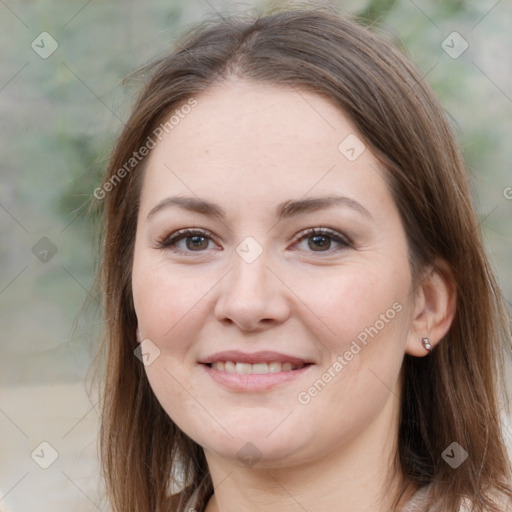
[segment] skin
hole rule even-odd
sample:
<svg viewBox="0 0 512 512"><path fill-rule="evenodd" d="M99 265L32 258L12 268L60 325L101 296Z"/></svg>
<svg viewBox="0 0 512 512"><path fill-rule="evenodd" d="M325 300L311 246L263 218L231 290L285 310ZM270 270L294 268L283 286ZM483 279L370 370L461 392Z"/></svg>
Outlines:
<svg viewBox="0 0 512 512"><path fill-rule="evenodd" d="M433 347L447 331L454 315L454 292L448 280L435 270L414 287L407 257L407 242L400 216L385 180L383 170L368 148L352 163L337 148L355 130L349 119L329 101L313 93L234 79L197 97L197 106L157 144L150 156L142 188L133 267L133 297L141 335L159 349L160 355L144 369L157 398L174 422L204 449L215 488L207 512L259 511L389 512L391 495L401 476L392 467L396 446L402 360L405 353L420 357L427 355L419 339L428 336ZM198 361L221 350L278 351L314 362L302 376L264 392L233 391L214 381ZM367 326L372 326L397 302L402 308L348 363L307 405L299 402L298 395L311 387ZM345 204L276 220L276 208L281 202L336 194L348 197L365 207L369 216ZM225 219L189 211L173 204L147 217L153 208L169 196L190 196L216 203L227 213ZM181 240L176 246L161 248L158 243L179 229L200 228L211 230L216 239ZM296 236L313 227L327 227L350 239L352 246L310 236L298 241ZM248 235L254 238L264 252L249 264L234 250ZM259 460L250 466L236 454L247 442Z"/></svg>

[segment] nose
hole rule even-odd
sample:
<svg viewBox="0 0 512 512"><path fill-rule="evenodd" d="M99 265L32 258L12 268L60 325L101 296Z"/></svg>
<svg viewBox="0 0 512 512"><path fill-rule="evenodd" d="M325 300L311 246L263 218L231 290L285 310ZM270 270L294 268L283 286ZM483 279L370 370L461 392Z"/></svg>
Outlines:
<svg viewBox="0 0 512 512"><path fill-rule="evenodd" d="M215 307L215 316L221 322L228 325L235 325L245 331L261 331L280 324L287 320L290 316L290 298L287 293L286 287L281 280L276 277L275 273L268 268L263 254L254 262L248 263L234 253L234 261L233 268L220 283L219 294Z"/></svg>

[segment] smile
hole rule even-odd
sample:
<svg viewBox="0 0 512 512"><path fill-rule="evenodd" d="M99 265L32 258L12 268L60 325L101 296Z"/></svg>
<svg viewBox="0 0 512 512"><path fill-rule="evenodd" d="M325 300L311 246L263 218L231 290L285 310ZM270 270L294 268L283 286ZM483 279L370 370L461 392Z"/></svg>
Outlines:
<svg viewBox="0 0 512 512"><path fill-rule="evenodd" d="M242 375L288 372L303 368L306 364L294 364L290 362L271 361L269 362L261 362L253 364L241 362L229 361L220 361L207 365L211 368L218 371L232 374L236 373Z"/></svg>
<svg viewBox="0 0 512 512"><path fill-rule="evenodd" d="M266 350L250 353L238 350L227 350L202 357L199 361L200 366L213 381L225 388L238 392L258 392L267 391L277 386L285 384L302 377L305 373L309 373L316 364L310 359L305 359L295 355Z"/></svg>

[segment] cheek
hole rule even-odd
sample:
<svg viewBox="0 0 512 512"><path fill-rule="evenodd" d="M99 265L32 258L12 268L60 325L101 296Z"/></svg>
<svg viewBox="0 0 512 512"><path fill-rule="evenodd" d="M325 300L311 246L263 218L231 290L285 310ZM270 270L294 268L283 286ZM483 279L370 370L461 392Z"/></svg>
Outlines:
<svg viewBox="0 0 512 512"><path fill-rule="evenodd" d="M301 317L315 337L322 339L324 345L333 354L342 353L349 349L353 340L363 341L370 339L396 339L397 333L401 331L406 319L404 312L408 298L409 282L409 272L405 265L400 269L395 266L356 264L347 265L333 270L319 269L324 274L312 275L305 278L298 275L293 278L294 288L298 296L304 298Z"/></svg>
<svg viewBox="0 0 512 512"><path fill-rule="evenodd" d="M377 411L381 409L388 398L391 390L395 390L403 357L409 324L409 297L410 275L407 265L398 265L390 260L384 264L374 265L350 265L333 273L328 281L310 279L307 288L308 303L320 319L306 309L303 318L309 318L309 329L325 351L320 379L311 382L309 388L304 388L297 398L299 403L306 406L305 414L323 415L328 404L333 425L343 426L349 429L355 417L364 423ZM351 411L350 417L345 416L347 409ZM305 294L306 287L298 293Z"/></svg>
<svg viewBox="0 0 512 512"><path fill-rule="evenodd" d="M359 432L361 425L369 424L388 402L394 400L394 393L398 394L397 381L402 363L409 322L407 298L408 288L407 273L388 273L389 279L384 279L380 271L365 268L365 272L351 272L330 281L330 286L322 292L310 293L308 299L321 314L321 318L335 334L325 334L326 329L310 315L310 327L326 351L321 373L299 392L296 400L303 408L303 414L309 418L325 418L328 410L328 420L323 428L326 438L336 439L341 431L345 433L344 442L348 441Z"/></svg>
<svg viewBox="0 0 512 512"><path fill-rule="evenodd" d="M135 255L132 277L132 290L135 309L139 326L144 339L149 339L157 348L150 348L158 354L151 363L145 367L146 376L156 397L169 416L182 428L189 432L194 431L195 418L201 418L204 413L196 401L190 398L201 394L190 377L190 367L195 363L194 349L208 306L208 292L214 283L213 278L195 279L165 262L151 260L152 255L143 252Z"/></svg>
<svg viewBox="0 0 512 512"><path fill-rule="evenodd" d="M135 258L132 279L132 285L134 304L140 329L144 336L159 345L164 343L167 338L179 339L178 333L191 323L198 322L197 314L203 298L207 296L214 283L213 277L203 276L190 276L182 269L178 269L163 260L153 263L149 257L142 255Z"/></svg>

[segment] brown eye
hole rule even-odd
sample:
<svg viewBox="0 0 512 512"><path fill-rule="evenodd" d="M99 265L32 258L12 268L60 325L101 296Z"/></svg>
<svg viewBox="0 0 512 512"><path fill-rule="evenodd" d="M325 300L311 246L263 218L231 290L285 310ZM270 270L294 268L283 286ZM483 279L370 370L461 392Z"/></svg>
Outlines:
<svg viewBox="0 0 512 512"><path fill-rule="evenodd" d="M329 236L321 235L316 235L308 237L308 246L311 250L316 251L322 251L330 249L332 240Z"/></svg>
<svg viewBox="0 0 512 512"><path fill-rule="evenodd" d="M209 241L206 237L200 236L192 236L186 238L186 248L192 251L199 251L208 248L208 245Z"/></svg>
<svg viewBox="0 0 512 512"><path fill-rule="evenodd" d="M296 244L299 249L309 252L314 252L321 253L323 252L331 254L340 250L349 248L353 246L349 239L345 236L338 232L328 228L309 228L298 235Z"/></svg>
<svg viewBox="0 0 512 512"><path fill-rule="evenodd" d="M197 229L183 229L175 232L158 242L157 248L162 249L168 249L176 252L185 253L198 253L203 252L212 247L209 244L211 243L215 245L213 235L209 230Z"/></svg>

